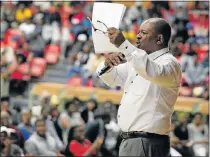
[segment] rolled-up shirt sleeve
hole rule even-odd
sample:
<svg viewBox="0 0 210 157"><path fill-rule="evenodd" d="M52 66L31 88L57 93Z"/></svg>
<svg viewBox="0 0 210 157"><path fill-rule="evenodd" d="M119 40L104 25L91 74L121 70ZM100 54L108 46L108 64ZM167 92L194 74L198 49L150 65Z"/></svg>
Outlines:
<svg viewBox="0 0 210 157"><path fill-rule="evenodd" d="M111 87L120 86L124 86L126 80L128 75L128 64L126 63L122 64L121 64L115 67L114 67L107 72L100 76L98 75L103 81L106 84ZM105 65L103 61L102 63L100 63L96 71L97 74L101 71L102 67L103 69Z"/></svg>
<svg viewBox="0 0 210 157"><path fill-rule="evenodd" d="M128 41L126 40L119 48L124 55L125 55L127 62L131 64L131 65L139 75L155 84L163 85L169 87L176 87L180 85L181 72L181 68L179 64L174 60L171 58L166 59L160 62L155 62L154 60L150 59L148 54L143 50L139 49L134 46Z"/></svg>

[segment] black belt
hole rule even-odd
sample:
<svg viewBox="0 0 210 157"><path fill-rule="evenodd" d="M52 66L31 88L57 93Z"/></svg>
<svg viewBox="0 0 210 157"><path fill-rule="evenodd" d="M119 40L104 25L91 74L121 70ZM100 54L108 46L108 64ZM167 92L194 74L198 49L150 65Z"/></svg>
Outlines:
<svg viewBox="0 0 210 157"><path fill-rule="evenodd" d="M168 140L169 136L167 135L162 135L153 133L143 132L138 131L134 131L132 132L121 132L120 135L122 139L137 138L141 137L146 138L167 138Z"/></svg>

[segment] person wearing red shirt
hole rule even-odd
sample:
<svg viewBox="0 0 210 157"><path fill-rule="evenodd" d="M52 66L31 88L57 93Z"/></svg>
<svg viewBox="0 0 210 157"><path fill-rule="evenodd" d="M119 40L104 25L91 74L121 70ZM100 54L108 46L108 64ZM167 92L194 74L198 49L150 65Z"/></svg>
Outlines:
<svg viewBox="0 0 210 157"><path fill-rule="evenodd" d="M103 142L103 137L98 137L93 144L87 139L85 139L84 132L84 126L74 126L76 127L72 127L69 132L69 140L68 138L69 143L67 147L71 155L76 156L97 156L98 154L97 149L99 149Z"/></svg>

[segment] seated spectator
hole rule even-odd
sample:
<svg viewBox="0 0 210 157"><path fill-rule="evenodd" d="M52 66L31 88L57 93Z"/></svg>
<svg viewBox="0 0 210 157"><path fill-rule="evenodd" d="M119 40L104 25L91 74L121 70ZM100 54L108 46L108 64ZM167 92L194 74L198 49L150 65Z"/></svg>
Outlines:
<svg viewBox="0 0 210 157"><path fill-rule="evenodd" d="M1 98L1 104L0 102L1 108L1 112L7 112L12 121L12 122L14 125L18 124L18 123L20 120L18 116L18 114L15 109L11 107L10 101L6 98Z"/></svg>
<svg viewBox="0 0 210 157"><path fill-rule="evenodd" d="M186 82L190 85L193 85L198 84L204 82L205 78L206 78L207 72L203 67L201 63L199 63L197 54L193 55L193 60L191 66L189 66L186 70L185 74L186 78Z"/></svg>
<svg viewBox="0 0 210 157"><path fill-rule="evenodd" d="M97 156L98 152L97 153L97 149L99 149L103 142L103 137L99 137L95 140L93 144L87 139L85 138L84 133L84 127L82 126L75 126L70 129L69 134L68 141L69 143L67 147L67 153L69 150L69 153L67 155L80 156Z"/></svg>
<svg viewBox="0 0 210 157"><path fill-rule="evenodd" d="M25 20L23 19L30 18L32 17L32 10L31 12L30 8L26 7L25 6L22 2L21 5L20 3L16 11L16 19L18 22L22 22Z"/></svg>
<svg viewBox="0 0 210 157"><path fill-rule="evenodd" d="M17 66L17 61L16 57L12 48L8 47L4 48L1 48L1 98L5 97L8 98L9 98L9 85L10 83L9 79L11 74L16 70Z"/></svg>
<svg viewBox="0 0 210 157"><path fill-rule="evenodd" d="M94 112L97 108L98 105L96 100L94 99L90 99L87 103L87 105L83 110L81 113L81 116L85 123L92 122L94 121Z"/></svg>
<svg viewBox="0 0 210 157"><path fill-rule="evenodd" d="M16 56L17 54L18 67L12 74L12 78L10 82L11 86L11 90L12 89L14 90L12 91L20 95L24 95L23 94L26 89L28 85L28 82L30 78L30 69L33 56L33 55L28 49L28 44L26 43L24 43L22 47L18 50Z"/></svg>
<svg viewBox="0 0 210 157"><path fill-rule="evenodd" d="M1 14L0 19L0 29L1 27L0 32L0 39L2 40L4 38L4 34L8 28L8 23Z"/></svg>
<svg viewBox="0 0 210 157"><path fill-rule="evenodd" d="M51 136L55 139L56 143L56 148L59 150L63 149L63 144L58 135L55 128L53 121L51 121L49 116L50 108L49 106L44 106L41 111L42 117L45 121L47 131L49 132Z"/></svg>
<svg viewBox="0 0 210 157"><path fill-rule="evenodd" d="M59 125L62 130L62 139L65 145L66 143L67 145L67 140L69 128L70 128L77 125L84 125L84 122L82 118L81 117L80 113L78 112L77 103L76 105L75 101L67 101L65 104L65 108L67 111L68 112L64 112L60 114L58 122Z"/></svg>
<svg viewBox="0 0 210 157"><path fill-rule="evenodd" d="M189 139L192 143L192 145L193 151L195 156L208 156L208 146L209 142L208 140L209 132L208 127L203 121L203 115L200 113L196 113L194 116L193 122L187 125L189 126L187 126L189 133Z"/></svg>
<svg viewBox="0 0 210 157"><path fill-rule="evenodd" d="M51 120L54 124L55 129L60 140L62 141L62 130L59 125L58 122L60 114L59 105L60 105L60 101L57 95L52 95L50 101L51 108L50 112Z"/></svg>
<svg viewBox="0 0 210 157"><path fill-rule="evenodd" d="M50 44L52 40L53 29L52 25L51 25L49 20L46 20L46 21L43 25L41 34L43 39L44 39L46 45Z"/></svg>
<svg viewBox="0 0 210 157"><path fill-rule="evenodd" d="M182 149L182 145L179 139L174 133L175 126L175 122L172 122L171 124L171 128L170 132L171 130L170 134L171 140L170 138L171 147L171 151L170 149L171 156L176 156L178 154L179 154L178 156L183 156L181 155Z"/></svg>
<svg viewBox="0 0 210 157"><path fill-rule="evenodd" d="M24 138L21 132L16 126L11 123L11 118L7 112L3 111L1 113L1 126L4 126L8 128L14 129L17 135L17 137L14 142L16 144L22 148L24 147Z"/></svg>
<svg viewBox="0 0 210 157"><path fill-rule="evenodd" d="M62 156L58 150L56 148L56 142L55 140L47 131L45 120L41 119L38 119L35 123L35 130L36 130L27 141L26 140L25 147L26 153L30 154L33 156Z"/></svg>
<svg viewBox="0 0 210 157"><path fill-rule="evenodd" d="M0 137L1 147L0 152L1 156L9 156L13 157L17 156L24 157L23 151L18 145L14 143L14 141L16 137L16 133L14 129L9 128L2 126L1 127L1 132Z"/></svg>
<svg viewBox="0 0 210 157"><path fill-rule="evenodd" d="M33 32L27 36L27 40L29 45L29 49L33 54L34 56L38 57L42 57L43 55L43 50L45 46L45 43L41 35L42 27L42 19L39 18L42 18L38 16L35 20L35 24L34 25L35 27Z"/></svg>
<svg viewBox="0 0 210 157"><path fill-rule="evenodd" d="M175 128L174 132L177 137L181 140L188 140L188 135L187 124L187 120L186 122L187 118L186 115L183 114L179 116L178 122L179 122L175 127Z"/></svg>
<svg viewBox="0 0 210 157"><path fill-rule="evenodd" d="M21 114L22 119L22 123L19 124L18 127L23 135L25 139L25 140L29 140L27 139L32 135L33 131L33 127L31 119L31 111L28 109L22 109Z"/></svg>
<svg viewBox="0 0 210 157"><path fill-rule="evenodd" d="M36 27L34 23L33 24L32 19L28 18L25 18L24 21L25 22L23 22L19 25L19 29L23 32L26 37L26 38L30 38L28 37L34 32Z"/></svg>
<svg viewBox="0 0 210 157"><path fill-rule="evenodd" d="M184 114L180 114L179 116L178 123L175 127L174 133L177 138L178 138L182 145L181 155L182 154L184 156L190 156L193 154L190 154L191 150L190 150L188 146L187 148L187 144L189 141L188 135L187 122L187 116Z"/></svg>
<svg viewBox="0 0 210 157"><path fill-rule="evenodd" d="M83 51L81 51L75 54L75 56L71 56L76 60L74 60L70 58L71 59L70 62L71 66L70 64L68 71L67 72L67 77L70 78L72 77L74 73L77 73L81 75L82 79L82 85L85 86L87 82L87 76L85 74L85 70L83 66L87 63L88 59L89 59L90 49L89 45L85 45L83 48Z"/></svg>

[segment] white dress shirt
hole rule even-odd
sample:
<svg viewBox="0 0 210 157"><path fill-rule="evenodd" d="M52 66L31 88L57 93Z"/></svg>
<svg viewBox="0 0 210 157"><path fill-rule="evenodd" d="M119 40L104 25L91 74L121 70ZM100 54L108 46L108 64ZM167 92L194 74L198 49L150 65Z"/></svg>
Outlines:
<svg viewBox="0 0 210 157"><path fill-rule="evenodd" d="M121 130L125 132L136 131L141 131L165 135L169 135L170 130L171 118L174 108L175 102L176 102L181 81L181 67L175 57L170 53L168 48L164 48L149 55L143 50L137 48L133 46L130 42L126 40L119 48L126 58L127 62L114 67L112 69L99 77L109 86L120 86L124 88L124 92L120 105L118 112L118 124ZM97 74L104 66L104 61L97 67Z"/></svg>

